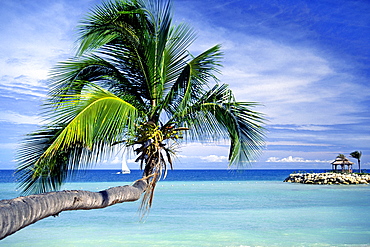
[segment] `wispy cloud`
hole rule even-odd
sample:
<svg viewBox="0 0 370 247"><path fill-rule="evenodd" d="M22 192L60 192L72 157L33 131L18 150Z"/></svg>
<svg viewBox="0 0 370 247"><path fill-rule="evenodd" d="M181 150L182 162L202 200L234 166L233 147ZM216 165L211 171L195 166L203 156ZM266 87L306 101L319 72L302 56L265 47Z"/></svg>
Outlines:
<svg viewBox="0 0 370 247"><path fill-rule="evenodd" d="M331 161L329 160L310 160L299 157L297 157L289 156L285 158L271 157L266 160L266 162L271 162L294 163L327 163Z"/></svg>
<svg viewBox="0 0 370 247"><path fill-rule="evenodd" d="M19 147L19 143L0 143L0 149L13 150L17 149Z"/></svg>
<svg viewBox="0 0 370 247"><path fill-rule="evenodd" d="M0 122L8 122L16 124L24 124L39 125L42 123L42 119L38 116L33 116L25 115L10 111L6 111L4 112L0 112Z"/></svg>
<svg viewBox="0 0 370 247"><path fill-rule="evenodd" d="M277 141L273 142L266 142L267 146L304 146L321 147L330 146L329 144L313 143L306 142L288 141Z"/></svg>
<svg viewBox="0 0 370 247"><path fill-rule="evenodd" d="M0 60L0 95L8 97L17 97L13 95L28 95L34 97L44 97L46 86L44 82L47 78L50 70L57 62L65 59L74 54L72 49L74 42L74 38L71 31L75 29L77 19L80 14L81 8L72 8L73 3L68 3L64 1L25 1L21 0L16 2L12 1L6 1L3 3L5 7L0 10L0 20L3 24L2 29L3 36L0 42L2 48Z"/></svg>
<svg viewBox="0 0 370 247"><path fill-rule="evenodd" d="M311 48L289 47L275 44L271 41L261 45L253 45L248 49L243 48L241 44L236 44L237 49L233 49L226 51L232 54L233 61L227 61L222 80L231 84L238 99L246 101L255 101L262 102L265 106L263 110L273 124L316 125L324 125L337 124L339 118L341 123L352 123L359 120L359 116L353 114L363 112L364 107L358 103L370 95L365 86L355 84L353 75L344 73L335 67L336 61L330 61L317 51ZM350 83L354 88L349 88Z"/></svg>
<svg viewBox="0 0 370 247"><path fill-rule="evenodd" d="M7 76L2 76L0 79L0 96L4 97L8 97L17 99L21 97L29 96L35 98L45 98L47 93L47 88L45 84L41 81L37 79L33 79L26 76L18 76L14 78Z"/></svg>
<svg viewBox="0 0 370 247"><path fill-rule="evenodd" d="M333 128L332 126L314 125L310 124L308 125L293 125L295 126L289 125L285 125L269 126L269 129L284 130L293 130L295 131L300 130L317 131L323 131L332 130Z"/></svg>
<svg viewBox="0 0 370 247"><path fill-rule="evenodd" d="M341 50L324 48L319 42L311 39L316 33L308 28L304 16L308 17L313 13L302 11L301 16L293 16L299 19L284 19L283 16L290 16L291 6L282 4L278 6L271 7L272 12L270 15L262 11L261 5L250 3L242 4L240 0L230 6L244 6L243 14L229 10L221 4L216 4L210 9L208 14L221 11L230 18L223 18L222 23L217 19L204 19L204 16L191 15L191 18L185 14L190 22L200 30L199 39L195 45L194 51L199 52L218 43L222 43L225 54L224 66L222 72L221 81L230 84L238 100L261 102L265 107L258 108L268 115L271 124L292 124L308 126L317 125L329 125L340 123L352 124L361 121L361 113L367 110L362 102L369 98L370 92L364 80L353 67L353 60L344 58ZM186 8L194 8L189 13L196 11L194 5Z"/></svg>

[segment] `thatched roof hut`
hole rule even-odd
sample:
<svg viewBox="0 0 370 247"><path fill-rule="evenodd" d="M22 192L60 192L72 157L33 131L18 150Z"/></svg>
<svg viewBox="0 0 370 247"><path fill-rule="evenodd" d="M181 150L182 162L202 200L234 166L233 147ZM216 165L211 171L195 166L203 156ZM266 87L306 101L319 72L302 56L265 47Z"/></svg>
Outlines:
<svg viewBox="0 0 370 247"><path fill-rule="evenodd" d="M341 171L344 172L352 172L352 166L354 163L350 161L343 155L338 155L335 160L331 163L334 171L338 171L337 168L339 166L341 167Z"/></svg>

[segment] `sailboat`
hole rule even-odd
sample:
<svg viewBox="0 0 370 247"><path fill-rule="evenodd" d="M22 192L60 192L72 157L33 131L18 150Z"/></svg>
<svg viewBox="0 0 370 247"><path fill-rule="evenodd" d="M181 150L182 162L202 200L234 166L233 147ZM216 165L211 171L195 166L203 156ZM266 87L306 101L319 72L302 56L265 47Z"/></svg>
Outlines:
<svg viewBox="0 0 370 247"><path fill-rule="evenodd" d="M121 171L116 173L117 174L130 174L130 170L127 165L126 161L126 157L125 156L122 160L121 169Z"/></svg>

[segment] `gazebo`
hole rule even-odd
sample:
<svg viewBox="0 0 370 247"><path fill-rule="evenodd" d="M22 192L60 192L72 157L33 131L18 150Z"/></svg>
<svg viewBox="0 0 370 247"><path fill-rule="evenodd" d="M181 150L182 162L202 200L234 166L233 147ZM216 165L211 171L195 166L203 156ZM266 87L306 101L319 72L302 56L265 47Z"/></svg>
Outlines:
<svg viewBox="0 0 370 247"><path fill-rule="evenodd" d="M338 171L337 168L339 166L341 166L341 172L345 172L352 173L352 166L354 163L350 161L343 155L339 155L331 164L332 164L332 167L333 171L337 172Z"/></svg>

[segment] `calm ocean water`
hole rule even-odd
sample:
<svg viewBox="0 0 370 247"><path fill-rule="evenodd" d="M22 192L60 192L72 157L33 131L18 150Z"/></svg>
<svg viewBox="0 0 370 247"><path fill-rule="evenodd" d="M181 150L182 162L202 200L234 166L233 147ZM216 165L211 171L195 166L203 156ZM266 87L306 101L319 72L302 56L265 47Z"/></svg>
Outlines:
<svg viewBox="0 0 370 247"><path fill-rule="evenodd" d="M281 182L294 170L251 170L239 171L217 170L170 170L166 179L160 182L157 188L153 208L144 222L140 222L137 210L140 202L124 203L97 210L62 212L58 218L50 217L25 228L1 241L0 246L226 246L370 246L370 185L306 185L285 183ZM81 189L97 191L111 187L130 183L140 177L141 171L133 171L128 175L119 175L113 170L90 170L79 174L65 185L62 189ZM0 199L8 199L18 196L12 171L0 171Z"/></svg>

